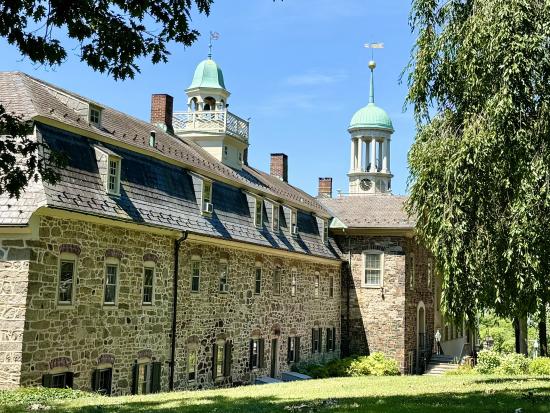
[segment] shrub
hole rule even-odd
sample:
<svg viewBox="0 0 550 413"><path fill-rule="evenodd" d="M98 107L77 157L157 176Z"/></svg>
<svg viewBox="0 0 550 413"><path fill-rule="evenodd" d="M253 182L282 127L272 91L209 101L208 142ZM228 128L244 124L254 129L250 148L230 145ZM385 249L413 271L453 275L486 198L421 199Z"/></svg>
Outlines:
<svg viewBox="0 0 550 413"><path fill-rule="evenodd" d="M22 388L14 390L6 390L0 391L0 406L23 406L27 407L32 405L49 406L52 402L66 399L74 399L90 395L81 391L69 389L54 389L39 387Z"/></svg>
<svg viewBox="0 0 550 413"><path fill-rule="evenodd" d="M400 375L399 369L395 360L387 357L382 353L376 352L368 356L359 357L351 362L348 371L351 376L367 376L365 375L383 376Z"/></svg>
<svg viewBox="0 0 550 413"><path fill-rule="evenodd" d="M447 375L453 375L451 376L458 375L468 375L475 374L475 369L469 364L460 364L457 369L448 371L444 374Z"/></svg>
<svg viewBox="0 0 550 413"><path fill-rule="evenodd" d="M539 375L550 375L550 357L540 357L531 361L529 368L529 372L530 374Z"/></svg>
<svg viewBox="0 0 550 413"><path fill-rule="evenodd" d="M509 375L520 375L528 373L530 363L528 358L521 354L511 353L506 355L502 356L500 366L496 369L496 373L500 374Z"/></svg>
<svg viewBox="0 0 550 413"><path fill-rule="evenodd" d="M495 374L497 371L501 364L501 356L496 352L488 350L483 350L478 353L478 358L477 362L476 371L482 374Z"/></svg>

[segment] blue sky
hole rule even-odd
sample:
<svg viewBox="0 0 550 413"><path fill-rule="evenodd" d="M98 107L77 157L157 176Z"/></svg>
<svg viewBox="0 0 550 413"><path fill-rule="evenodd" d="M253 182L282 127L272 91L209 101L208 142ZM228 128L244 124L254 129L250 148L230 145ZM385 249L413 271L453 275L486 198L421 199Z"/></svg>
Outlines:
<svg viewBox="0 0 550 413"><path fill-rule="evenodd" d="M173 43L170 47L171 56L167 64L152 65L146 61L141 62L141 73L133 80L116 82L104 74L94 72L72 54L62 66L54 68L38 67L21 58L15 48L0 39L0 70L20 70L76 92L144 120L149 119L151 93L168 93L175 97L175 110L185 109L185 90L190 83L195 67L208 53L208 31L218 31L222 36L214 45L214 58L223 70L227 88L231 91L230 110L243 118L251 117L251 144L249 159L251 164L263 170L269 171L269 153L283 152L289 155L289 181L312 194L317 194L317 177L334 177L334 189L347 190L350 147L347 127L354 112L368 103L369 72L367 64L371 54L362 44L372 41L384 42L385 49L376 53L376 103L387 111L394 123L395 133L392 140L392 156L393 188L395 193L405 193L408 174L406 157L414 136L414 123L411 110L402 111L407 89L406 82L399 84L399 77L409 58L414 39L408 25L409 2L401 0L258 0L216 0L209 18L194 13L192 25L204 35L190 49Z"/></svg>

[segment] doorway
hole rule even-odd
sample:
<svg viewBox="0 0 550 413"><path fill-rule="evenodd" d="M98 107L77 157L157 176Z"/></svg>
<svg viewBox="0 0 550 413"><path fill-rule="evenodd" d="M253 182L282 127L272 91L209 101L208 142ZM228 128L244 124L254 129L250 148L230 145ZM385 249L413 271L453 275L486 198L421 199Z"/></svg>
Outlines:
<svg viewBox="0 0 550 413"><path fill-rule="evenodd" d="M276 378L278 371L278 339L274 338L276 339L272 339L271 344L271 364L270 377L275 378Z"/></svg>

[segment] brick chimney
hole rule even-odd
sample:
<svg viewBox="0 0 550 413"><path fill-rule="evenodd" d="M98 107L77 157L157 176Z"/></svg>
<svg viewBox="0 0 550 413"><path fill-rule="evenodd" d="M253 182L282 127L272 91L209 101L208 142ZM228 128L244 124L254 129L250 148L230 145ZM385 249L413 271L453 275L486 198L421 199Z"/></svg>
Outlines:
<svg viewBox="0 0 550 413"><path fill-rule="evenodd" d="M320 177L319 179L318 190L318 197L321 198L332 198L332 178L330 177L323 177L325 178Z"/></svg>
<svg viewBox="0 0 550 413"><path fill-rule="evenodd" d="M283 153L272 153L271 156L270 171L270 175L278 178L285 182L288 182L288 156Z"/></svg>
<svg viewBox="0 0 550 413"><path fill-rule="evenodd" d="M151 98L151 124L155 125L163 129L169 133L173 133L172 117L173 115L173 97L167 94L153 94Z"/></svg>

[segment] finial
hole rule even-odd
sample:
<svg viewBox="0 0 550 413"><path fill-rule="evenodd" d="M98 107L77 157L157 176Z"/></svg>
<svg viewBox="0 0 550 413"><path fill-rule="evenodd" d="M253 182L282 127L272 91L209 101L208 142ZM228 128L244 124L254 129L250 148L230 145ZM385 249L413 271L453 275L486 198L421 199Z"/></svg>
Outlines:
<svg viewBox="0 0 550 413"><path fill-rule="evenodd" d="M384 48L384 44L382 43L368 43L363 46L366 48L370 48L371 50L371 59L368 64L368 66L371 71L370 87L369 102L374 104L374 70L376 67L376 63L374 60L374 49L380 49Z"/></svg>
<svg viewBox="0 0 550 413"><path fill-rule="evenodd" d="M213 46L212 41L214 40L218 40L220 36L221 35L217 32L210 31L209 51L208 57L211 61L212 57L212 50Z"/></svg>

